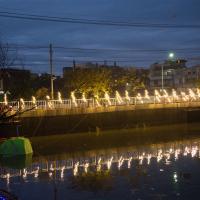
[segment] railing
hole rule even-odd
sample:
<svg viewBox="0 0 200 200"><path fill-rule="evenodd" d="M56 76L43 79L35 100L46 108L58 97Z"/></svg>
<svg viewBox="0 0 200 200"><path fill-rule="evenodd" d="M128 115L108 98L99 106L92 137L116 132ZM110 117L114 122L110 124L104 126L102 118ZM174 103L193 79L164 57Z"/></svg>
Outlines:
<svg viewBox="0 0 200 200"><path fill-rule="evenodd" d="M152 104L169 104L178 103L195 102L199 102L200 104L200 96L198 95L190 97L189 95L183 96L180 95L175 97L171 96L162 96L134 97L121 97L121 100L120 100L116 98L111 98L87 99L79 99L71 100L73 99L53 100L38 100L34 102L32 101L22 101L24 102L18 101L4 102L0 102L0 106L4 105L11 106L13 110L24 109L30 109L36 107L34 108L41 109L64 109L81 108L85 108L106 107L113 106L134 105L140 105L145 104L143 105Z"/></svg>

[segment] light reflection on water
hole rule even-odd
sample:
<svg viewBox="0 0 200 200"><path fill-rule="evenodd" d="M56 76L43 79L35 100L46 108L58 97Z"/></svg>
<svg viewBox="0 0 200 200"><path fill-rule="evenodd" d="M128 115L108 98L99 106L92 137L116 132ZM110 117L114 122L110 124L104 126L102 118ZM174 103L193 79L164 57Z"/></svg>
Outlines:
<svg viewBox="0 0 200 200"><path fill-rule="evenodd" d="M134 198L139 199L188 199L188 197L196 197L198 191L200 187L200 177L199 173L200 165L200 139L195 139L186 141L158 144L152 144L147 146L122 148L105 150L93 151L71 155L65 154L56 156L34 157L31 165L16 169L4 166L0 168L1 187L14 193L22 199L53 199L54 195L59 199L130 199Z"/></svg>

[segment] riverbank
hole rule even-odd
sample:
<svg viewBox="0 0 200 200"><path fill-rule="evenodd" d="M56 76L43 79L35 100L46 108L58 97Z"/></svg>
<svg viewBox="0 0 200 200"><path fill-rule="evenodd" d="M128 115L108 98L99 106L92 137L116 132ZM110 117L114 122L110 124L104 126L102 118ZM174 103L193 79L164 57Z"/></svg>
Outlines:
<svg viewBox="0 0 200 200"><path fill-rule="evenodd" d="M194 138L200 135L200 123L191 123L189 124L182 124L166 125L150 127L129 129L123 129L104 131L98 130L95 132L89 132L72 134L68 134L47 136L31 137L30 139L32 143L35 156L36 155L43 155L61 153L67 153L79 151L87 151L97 149L117 147L146 144L161 142L166 142L179 139L180 140L184 138Z"/></svg>

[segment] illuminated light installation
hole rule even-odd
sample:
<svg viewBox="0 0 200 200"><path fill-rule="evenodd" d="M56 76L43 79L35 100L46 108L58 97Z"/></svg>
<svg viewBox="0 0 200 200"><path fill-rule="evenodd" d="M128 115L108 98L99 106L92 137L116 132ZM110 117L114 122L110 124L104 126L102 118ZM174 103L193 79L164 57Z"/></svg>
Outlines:
<svg viewBox="0 0 200 200"><path fill-rule="evenodd" d="M157 162L160 162L161 161L163 157L161 148L159 151L158 149Z"/></svg>
<svg viewBox="0 0 200 200"><path fill-rule="evenodd" d="M36 109L37 107L37 102L35 97L33 95L32 97L32 103L35 107Z"/></svg>
<svg viewBox="0 0 200 200"><path fill-rule="evenodd" d="M157 91L159 90L155 90L154 92L155 98L158 102L161 102L160 97L161 99L161 96L159 92Z"/></svg>
<svg viewBox="0 0 200 200"><path fill-rule="evenodd" d="M187 147L185 147L183 154L185 156L187 156L190 152L189 148Z"/></svg>
<svg viewBox="0 0 200 200"><path fill-rule="evenodd" d="M23 178L26 178L27 176L27 170L25 169L23 169Z"/></svg>
<svg viewBox="0 0 200 200"><path fill-rule="evenodd" d="M131 163L133 158L131 156L128 160L128 168L131 168Z"/></svg>
<svg viewBox="0 0 200 200"><path fill-rule="evenodd" d="M110 106L111 104L110 97L108 93L106 92L105 91L104 97L107 101Z"/></svg>
<svg viewBox="0 0 200 200"><path fill-rule="evenodd" d="M8 105L8 103L7 94L5 92L4 97L4 104L7 105Z"/></svg>
<svg viewBox="0 0 200 200"><path fill-rule="evenodd" d="M36 99L33 95L32 97L32 101L33 105L36 105Z"/></svg>
<svg viewBox="0 0 200 200"><path fill-rule="evenodd" d="M99 96L97 95L95 95L95 102L97 106L97 107L101 107L101 104L99 102Z"/></svg>
<svg viewBox="0 0 200 200"><path fill-rule="evenodd" d="M46 98L47 100L47 104L48 108L52 108L53 107L51 101L50 102L50 98L47 94Z"/></svg>
<svg viewBox="0 0 200 200"><path fill-rule="evenodd" d="M174 172L173 177L175 183L178 182L178 176L176 172Z"/></svg>
<svg viewBox="0 0 200 200"><path fill-rule="evenodd" d="M185 92L181 92L181 96L183 101L188 101L189 99L188 94L187 96Z"/></svg>
<svg viewBox="0 0 200 200"><path fill-rule="evenodd" d="M20 98L20 106L22 110L26 107L25 106L24 99L22 98Z"/></svg>
<svg viewBox="0 0 200 200"><path fill-rule="evenodd" d="M84 164L84 170L86 174L88 172L89 164L88 162Z"/></svg>
<svg viewBox="0 0 200 200"><path fill-rule="evenodd" d="M130 97L129 94L127 90L125 90L125 99L128 101L130 101Z"/></svg>
<svg viewBox="0 0 200 200"><path fill-rule="evenodd" d="M118 104L122 104L123 102L122 98L119 93L120 92L116 91L116 96L115 94L116 98Z"/></svg>
<svg viewBox="0 0 200 200"><path fill-rule="evenodd" d="M34 173L34 177L37 178L39 174L39 170L40 168L38 166Z"/></svg>
<svg viewBox="0 0 200 200"><path fill-rule="evenodd" d="M61 178L64 178L64 173L65 167L64 165L61 169Z"/></svg>
<svg viewBox="0 0 200 200"><path fill-rule="evenodd" d="M50 167L50 171L54 171L53 165L51 163Z"/></svg>
<svg viewBox="0 0 200 200"><path fill-rule="evenodd" d="M197 89L197 95L199 99L200 97L200 89L198 87Z"/></svg>
<svg viewBox="0 0 200 200"><path fill-rule="evenodd" d="M176 149L175 151L174 158L175 156L175 160L177 160L181 151L179 150L181 149Z"/></svg>
<svg viewBox="0 0 200 200"><path fill-rule="evenodd" d="M189 93L189 97L193 100L196 100L196 96L192 89L188 89Z"/></svg>
<svg viewBox="0 0 200 200"><path fill-rule="evenodd" d="M49 100L50 100L50 98L47 94L46 99Z"/></svg>
<svg viewBox="0 0 200 200"><path fill-rule="evenodd" d="M53 175L53 173L51 172L49 172L49 177L52 177Z"/></svg>
<svg viewBox="0 0 200 200"><path fill-rule="evenodd" d="M191 157L195 157L197 155L198 151L198 147L196 146L197 147L192 147L191 153Z"/></svg>
<svg viewBox="0 0 200 200"><path fill-rule="evenodd" d="M6 176L7 184L11 183L10 182L10 173L7 173Z"/></svg>
<svg viewBox="0 0 200 200"><path fill-rule="evenodd" d="M163 95L164 97L167 101L168 102L170 103L171 101L168 93L164 88L163 92L164 94Z"/></svg>
<svg viewBox="0 0 200 200"><path fill-rule="evenodd" d="M142 165L143 163L144 155L141 155L138 157L139 161L139 165Z"/></svg>
<svg viewBox="0 0 200 200"><path fill-rule="evenodd" d="M199 101L198 104L200 101L200 88L196 88L194 89L188 88L188 92L182 91L181 90L179 94L175 89L172 89L172 91L170 94L164 89L162 90L162 94L157 90L154 91L154 96L149 96L149 94L147 90L144 91L144 96L143 96L139 93L135 96L134 97L130 97L128 92L129 91L125 90L125 96L121 96L117 90L115 94L116 105L120 105L124 103L128 104L133 104L138 101L140 103L162 103L181 102L179 103L194 101ZM57 101L51 100L49 96L46 96L46 100L40 101L42 106L38 106L41 108L47 109L48 108L54 109L59 108L61 108L61 106L66 107L62 105L64 104L59 104L64 102L64 98L63 100L59 91L58 94L58 99ZM88 106L93 107L99 107L103 105L110 106L112 106L113 102L111 101L115 98L110 98L109 94L105 91L104 98L98 98L100 97L96 94L92 100L92 103L88 104ZM21 98L17 103L19 103L17 105L22 109L29 108L34 105L36 109L37 107L38 102L34 96L32 96L30 101L25 101ZM86 99L85 95L83 92L81 101L77 100L74 94L74 92L71 92L71 102L69 98L66 103L66 104L70 104L69 109L72 103L74 107L78 107L79 104L85 103L89 101L90 100ZM1 101L0 103L3 105L7 105L14 104L16 107L16 101L12 102L8 102L6 93L4 94L2 103ZM161 101L164 100L166 101ZM59 102L61 103L56 103Z"/></svg>
<svg viewBox="0 0 200 200"><path fill-rule="evenodd" d="M87 100L85 96L85 93L82 93L82 101L85 103L87 103Z"/></svg>
<svg viewBox="0 0 200 200"><path fill-rule="evenodd" d="M169 160L171 156L171 154L170 153L166 153L165 156L166 156L166 160Z"/></svg>
<svg viewBox="0 0 200 200"><path fill-rule="evenodd" d="M136 99L138 99L142 105L144 103L142 99L142 97L140 93L138 93L136 97Z"/></svg>
<svg viewBox="0 0 200 200"><path fill-rule="evenodd" d="M173 100L178 101L179 99L179 98L175 89L172 89L172 94Z"/></svg>
<svg viewBox="0 0 200 200"><path fill-rule="evenodd" d="M165 164L168 165L171 163L170 158L171 158L171 154L168 152L164 154L165 160Z"/></svg>
<svg viewBox="0 0 200 200"><path fill-rule="evenodd" d="M63 102L62 99L61 93L59 91L58 94L58 102L61 103Z"/></svg>
<svg viewBox="0 0 200 200"><path fill-rule="evenodd" d="M112 164L113 158L112 156L109 160L108 158L107 165L107 169L110 170Z"/></svg>
<svg viewBox="0 0 200 200"><path fill-rule="evenodd" d="M80 166L75 157L75 160L68 159L70 160L66 160L65 159L66 163L63 167L63 161L59 161L55 165L50 161L45 165L37 163L37 168L35 164L22 170L16 170L1 168L2 174L1 172L0 177L6 180L8 185L11 177L21 177L27 179L33 176L37 178L39 174L39 170L43 171L47 171L49 178L52 178L54 170L57 173L58 170L60 173L60 177L64 179L64 170L72 170L75 177L78 173L79 166L83 167L83 169L86 173L89 172L90 168L89 166L92 166L91 169L93 173L93 165L97 171L104 170L112 170L111 167L114 163L118 165L119 171L126 159L128 165L124 165L124 169L126 167L131 168L131 160L138 160L140 165L146 165L145 161L147 160L147 164L150 164L152 158L157 158L158 163L162 160L162 164L169 165L173 160L173 162L182 157L178 155L180 155L192 157L199 158L199 146L200 142L196 143L196 141L192 145L188 144L183 146L181 142L177 148L173 143L170 148L169 145L166 149L165 147L161 148L150 148L149 150L142 153L138 150L137 155L134 149L130 153L130 149L125 155L124 152L117 154L113 154L108 157L107 154L97 158L95 155L96 162L94 162L94 156L88 158L88 157L84 159L80 158L82 163ZM58 178L55 173L55 178ZM102 167L104 164L106 167ZM164 171L161 168L160 171ZM41 169L38 167L41 166Z"/></svg>
<svg viewBox="0 0 200 200"><path fill-rule="evenodd" d="M78 162L76 163L75 163L73 171L74 176L77 176L78 172L79 162Z"/></svg>
<svg viewBox="0 0 200 200"><path fill-rule="evenodd" d="M125 159L121 156L119 160L118 161L118 169L120 169L123 164L124 160Z"/></svg>
<svg viewBox="0 0 200 200"><path fill-rule="evenodd" d="M6 176L7 179L11 178L10 177L10 173L7 173Z"/></svg>
<svg viewBox="0 0 200 200"><path fill-rule="evenodd" d="M72 103L73 103L76 108L78 106L76 100L76 98L74 92L71 92Z"/></svg>
<svg viewBox="0 0 200 200"><path fill-rule="evenodd" d="M99 158L97 163L97 167L96 168L97 172L101 171L101 158Z"/></svg>
<svg viewBox="0 0 200 200"><path fill-rule="evenodd" d="M149 98L150 100L149 93L146 89L144 92L144 97L149 100Z"/></svg>
<svg viewBox="0 0 200 200"><path fill-rule="evenodd" d="M147 164L149 165L151 161L152 155L150 154L148 154L147 159Z"/></svg>

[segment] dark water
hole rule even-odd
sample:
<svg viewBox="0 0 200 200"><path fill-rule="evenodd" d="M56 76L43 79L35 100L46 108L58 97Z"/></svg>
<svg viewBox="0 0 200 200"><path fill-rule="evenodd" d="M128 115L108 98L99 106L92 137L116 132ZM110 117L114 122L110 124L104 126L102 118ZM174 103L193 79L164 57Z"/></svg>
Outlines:
<svg viewBox="0 0 200 200"><path fill-rule="evenodd" d="M191 139L168 142L168 143L151 144L143 146L137 146L107 149L51 156L44 156L30 157L12 160L7 159L1 162L0 173L1 177L0 188L5 189L16 195L22 200L45 200L43 199L54 200L79 200L77 199L86 200L91 199L98 200L103 199L107 200L126 199L187 199L199 199L200 183L200 138L198 139Z"/></svg>

